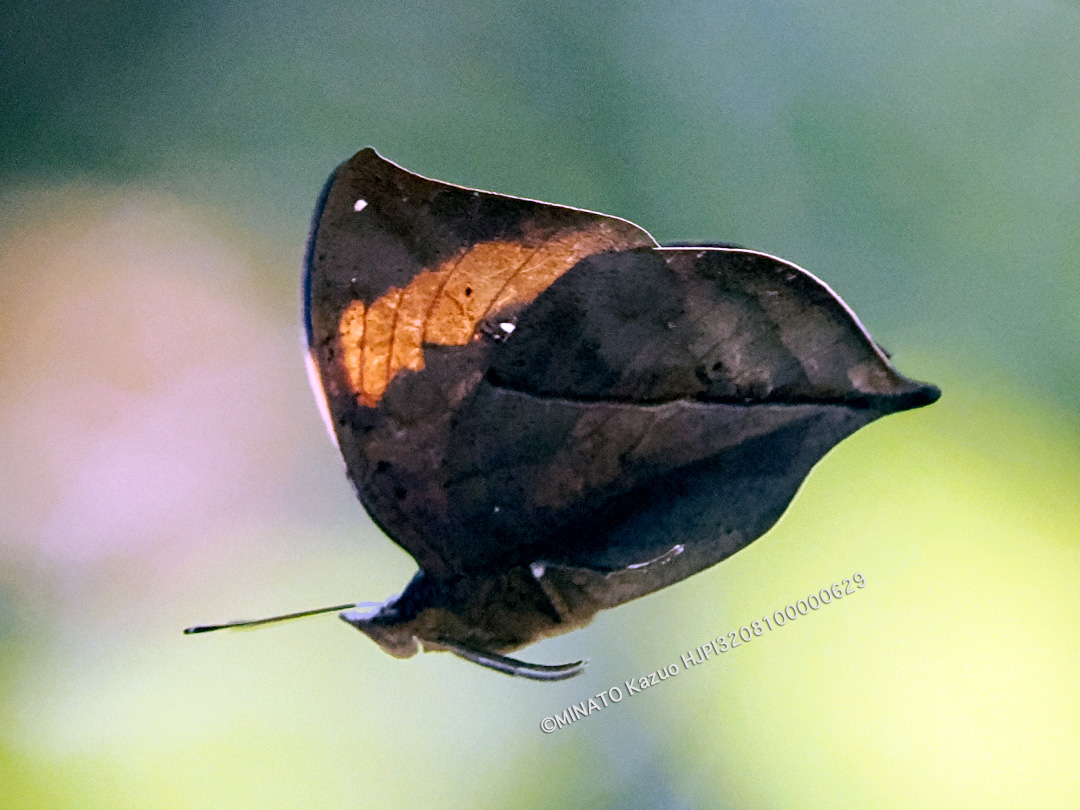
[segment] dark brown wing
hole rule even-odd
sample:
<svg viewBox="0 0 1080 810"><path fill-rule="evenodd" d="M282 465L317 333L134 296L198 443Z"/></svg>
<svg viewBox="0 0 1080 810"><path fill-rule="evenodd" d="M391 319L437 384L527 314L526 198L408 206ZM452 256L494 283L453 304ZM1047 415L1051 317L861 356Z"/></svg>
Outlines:
<svg viewBox="0 0 1080 810"><path fill-rule="evenodd" d="M555 283L517 320L515 333L493 353L489 378L501 386L537 396L646 405L680 400L753 405L767 403L845 403L854 407L874 403L885 412L926 404L936 398L935 388L908 380L894 369L844 302L817 278L793 264L764 253L738 248L679 247L635 250L591 257Z"/></svg>
<svg viewBox="0 0 1080 810"><path fill-rule="evenodd" d="M491 352L491 368L456 425L449 455L449 497L469 512L461 519L489 541L476 547L476 561L498 558L507 565L528 563L527 557L557 567L588 569L619 588L604 597L619 601L654 590L717 562L760 536L779 518L813 465L837 442L880 415L933 402L938 389L909 380L894 370L844 303L816 278L787 262L751 250L682 248L633 250L590 257L561 278L516 319L514 332ZM660 566L644 565L677 545L683 550ZM531 538L515 546L508 538Z"/></svg>
<svg viewBox="0 0 1080 810"><path fill-rule="evenodd" d="M305 296L307 332L316 394L325 393L327 416L361 500L378 523L426 569L438 575L455 571L459 538L453 533L442 478L448 431L456 407L480 381L486 368L485 335L529 306L550 285L584 257L606 251L656 245L650 236L631 222L586 211L464 188L420 177L365 149L338 168L328 182L315 215L308 251Z"/></svg>

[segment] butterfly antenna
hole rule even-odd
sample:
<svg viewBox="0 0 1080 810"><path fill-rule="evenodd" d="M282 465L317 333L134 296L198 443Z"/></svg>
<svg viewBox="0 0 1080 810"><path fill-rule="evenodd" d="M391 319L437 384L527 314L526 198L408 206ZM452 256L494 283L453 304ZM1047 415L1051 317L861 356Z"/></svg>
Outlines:
<svg viewBox="0 0 1080 810"><path fill-rule="evenodd" d="M230 628L245 628L258 626L332 612L338 612L359 607L375 607L382 603L352 603L302 611L254 620L241 620L211 625L200 625L186 628L183 632L187 634L202 633Z"/></svg>

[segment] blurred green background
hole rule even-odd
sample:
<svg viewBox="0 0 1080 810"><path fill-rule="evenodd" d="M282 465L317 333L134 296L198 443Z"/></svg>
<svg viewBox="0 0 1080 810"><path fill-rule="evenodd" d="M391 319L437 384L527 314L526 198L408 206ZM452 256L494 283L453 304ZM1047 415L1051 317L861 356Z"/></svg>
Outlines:
<svg viewBox="0 0 1080 810"><path fill-rule="evenodd" d="M196 2L16 2L0 6L0 808L120 808L1080 808L1080 419L1080 6L1072 2L729 2L527 4L480 0L468 4ZM944 388L938 405L879 421L842 444L819 465L778 527L732 560L527 651L531 661L593 660L585 676L556 685L519 682L439 654L398 662L331 616L253 632L182 637L184 625L392 595L406 585L414 564L374 527L354 498L307 389L298 339L300 262L314 199L332 167L367 144L411 170L447 181L604 211L639 222L660 240L727 240L784 256L823 278L847 300L904 372ZM540 719L680 658L681 653L858 571L867 588L548 736Z"/></svg>

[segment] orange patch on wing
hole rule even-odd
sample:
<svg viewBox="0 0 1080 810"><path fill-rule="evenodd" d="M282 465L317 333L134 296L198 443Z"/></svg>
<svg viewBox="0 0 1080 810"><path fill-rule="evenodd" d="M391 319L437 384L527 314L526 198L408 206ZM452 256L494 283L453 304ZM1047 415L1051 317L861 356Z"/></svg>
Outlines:
<svg viewBox="0 0 1080 810"><path fill-rule="evenodd" d="M390 378L392 379L400 369L405 368L415 371L424 369L422 346L424 338L424 330L428 315L443 284L445 273L426 271L419 273L405 289L399 304L390 364Z"/></svg>
<svg viewBox="0 0 1080 810"><path fill-rule="evenodd" d="M528 305L550 285L583 258L610 249L619 249L638 245L604 221L584 230L561 231L546 239L519 243L499 240L477 244L434 269L420 272L404 289L392 288L365 310L363 302L354 300L339 319L339 338L342 361L349 386L361 405L375 408L392 379L403 369L418 371L424 369L423 344L466 345L476 336L478 324L489 315L497 316L508 308Z"/></svg>
<svg viewBox="0 0 1080 810"><path fill-rule="evenodd" d="M403 296L403 291L391 289L388 293L374 302L366 312L363 345L363 364L361 404L372 406L376 405L390 381L390 357L398 306Z"/></svg>
<svg viewBox="0 0 1080 810"><path fill-rule="evenodd" d="M497 295L512 277L533 259L543 248L499 241L476 244L463 258L446 270L449 274L430 312L425 329L425 341L445 345L465 345L471 340L477 325Z"/></svg>
<svg viewBox="0 0 1080 810"><path fill-rule="evenodd" d="M614 244L617 235L604 225L588 231L574 231L562 234L549 242L514 273L498 291L489 305L488 310L497 313L509 307L530 303L568 270L585 257L621 246Z"/></svg>
<svg viewBox="0 0 1080 810"><path fill-rule="evenodd" d="M354 393L359 395L363 390L363 346L365 306L361 300L353 300L343 313L338 325L340 352L347 382Z"/></svg>

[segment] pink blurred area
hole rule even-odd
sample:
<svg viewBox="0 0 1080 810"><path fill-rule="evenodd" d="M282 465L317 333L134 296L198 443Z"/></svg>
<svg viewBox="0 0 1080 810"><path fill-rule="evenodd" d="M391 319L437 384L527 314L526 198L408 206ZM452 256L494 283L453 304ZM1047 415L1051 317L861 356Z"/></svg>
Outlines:
<svg viewBox="0 0 1080 810"><path fill-rule="evenodd" d="M229 228L164 196L113 189L67 188L25 190L9 203L0 242L0 557L67 579L80 579L102 566L123 563L129 580L199 555L199 546L218 542L223 528L274 520L289 484L290 470L310 432L280 429L296 422L297 390L305 374L297 336L297 303L275 299L259 276L268 272ZM311 424L319 421L314 406L307 402Z"/></svg>

